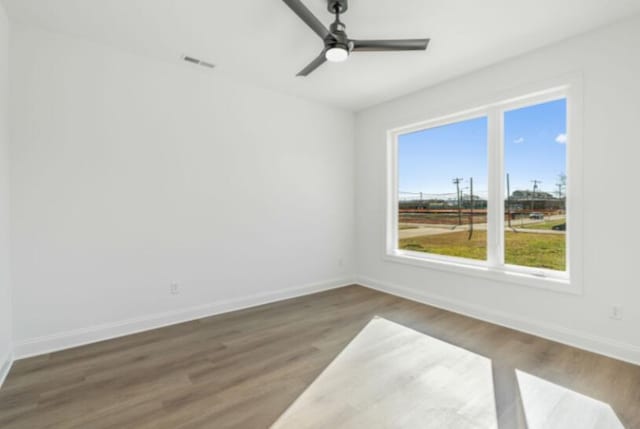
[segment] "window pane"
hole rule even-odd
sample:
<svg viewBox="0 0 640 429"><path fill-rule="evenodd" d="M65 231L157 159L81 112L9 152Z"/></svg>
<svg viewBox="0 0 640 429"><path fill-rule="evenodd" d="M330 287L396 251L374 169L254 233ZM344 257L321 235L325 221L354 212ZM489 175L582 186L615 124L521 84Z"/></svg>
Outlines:
<svg viewBox="0 0 640 429"><path fill-rule="evenodd" d="M401 135L398 139L399 222L398 227L399 249L481 260L487 259L487 123L487 117L483 117Z"/></svg>
<svg viewBox="0 0 640 429"><path fill-rule="evenodd" d="M554 101L505 112L504 118L506 190L505 207L505 261L507 264L566 271L566 145L567 141L566 126L566 99Z"/></svg>

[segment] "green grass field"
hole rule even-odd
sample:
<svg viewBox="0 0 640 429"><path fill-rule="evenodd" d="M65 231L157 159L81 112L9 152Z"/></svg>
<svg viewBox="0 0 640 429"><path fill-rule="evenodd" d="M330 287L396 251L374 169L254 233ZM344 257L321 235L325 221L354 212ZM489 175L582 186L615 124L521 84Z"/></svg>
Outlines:
<svg viewBox="0 0 640 429"><path fill-rule="evenodd" d="M545 268L564 271L566 267L565 234L541 234L505 231L505 263L538 268ZM486 231L475 231L471 240L468 240L468 231L461 231L452 233L401 239L399 245L400 249L482 260L486 260Z"/></svg>

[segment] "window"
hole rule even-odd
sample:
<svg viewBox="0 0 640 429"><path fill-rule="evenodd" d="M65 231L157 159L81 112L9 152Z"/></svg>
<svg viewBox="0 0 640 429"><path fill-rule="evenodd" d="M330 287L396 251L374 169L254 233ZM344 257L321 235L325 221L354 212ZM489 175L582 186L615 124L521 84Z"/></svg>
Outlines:
<svg viewBox="0 0 640 429"><path fill-rule="evenodd" d="M483 260L487 259L486 221L487 207L487 132L488 120L485 116L399 135L398 140L398 179L399 183L398 200L398 248L439 255Z"/></svg>
<svg viewBox="0 0 640 429"><path fill-rule="evenodd" d="M566 145L567 141L566 120L566 98L511 110L504 112L504 160L506 193L505 200L506 217L505 222L505 263L536 268L566 271L566 231L567 227L565 198L566 194Z"/></svg>
<svg viewBox="0 0 640 429"><path fill-rule="evenodd" d="M569 167L572 156L578 157L578 151L570 152L569 113L572 99L568 86L490 105L413 126L390 131L390 175L387 255L393 258L448 269L472 269L474 273L488 273L512 279L514 275L526 283L552 282L569 284L569 273L576 258L571 259L569 250L578 239L571 231L580 220L571 206L572 197L577 194L578 180L574 181Z"/></svg>

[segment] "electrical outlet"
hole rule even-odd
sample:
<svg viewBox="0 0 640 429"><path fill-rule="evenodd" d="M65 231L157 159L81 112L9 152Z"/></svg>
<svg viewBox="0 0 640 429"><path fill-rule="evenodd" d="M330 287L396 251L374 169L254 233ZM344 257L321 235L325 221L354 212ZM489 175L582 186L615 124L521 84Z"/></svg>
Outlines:
<svg viewBox="0 0 640 429"><path fill-rule="evenodd" d="M170 284L170 294L175 295L179 294L179 284L176 282Z"/></svg>
<svg viewBox="0 0 640 429"><path fill-rule="evenodd" d="M618 305L613 305L612 307L611 305L609 317L614 320L622 320L623 316L623 310L622 306Z"/></svg>

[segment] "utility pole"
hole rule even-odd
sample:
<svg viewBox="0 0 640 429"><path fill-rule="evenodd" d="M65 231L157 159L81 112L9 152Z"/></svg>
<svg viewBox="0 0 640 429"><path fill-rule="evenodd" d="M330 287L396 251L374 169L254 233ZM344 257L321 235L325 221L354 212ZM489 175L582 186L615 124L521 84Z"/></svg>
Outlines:
<svg viewBox="0 0 640 429"><path fill-rule="evenodd" d="M471 177L470 180L470 216L469 233L468 240L472 240L471 239L473 235L474 215L474 203L473 198L474 200L473 189L473 177Z"/></svg>
<svg viewBox="0 0 640 429"><path fill-rule="evenodd" d="M460 186L460 184L463 180L463 178L453 178L452 183L456 185L457 193L457 199L458 219L458 225L462 225L461 201Z"/></svg>
<svg viewBox="0 0 640 429"><path fill-rule="evenodd" d="M507 205L508 221L508 225L510 229L512 227L511 223L512 217L511 211L511 207L510 194L511 196L510 187L510 177L508 172L506 176L507 197Z"/></svg>
<svg viewBox="0 0 640 429"><path fill-rule="evenodd" d="M534 211L534 202L536 194L536 192L538 189L538 185L542 183L542 181L538 180L534 180L530 181L533 183L533 189L531 203L531 210Z"/></svg>

